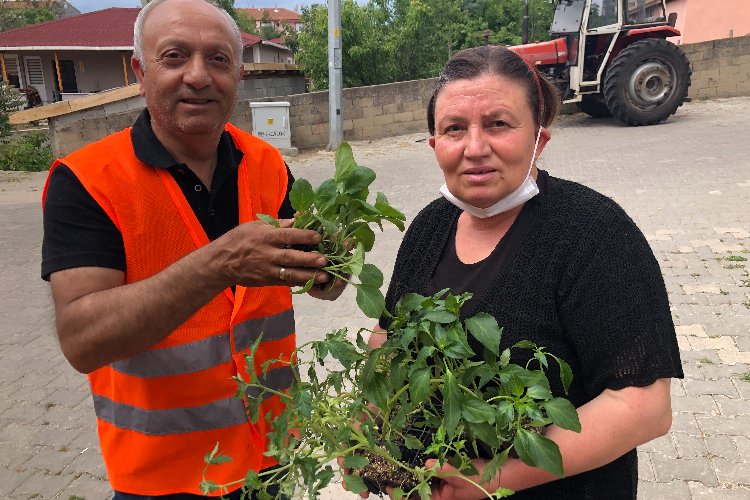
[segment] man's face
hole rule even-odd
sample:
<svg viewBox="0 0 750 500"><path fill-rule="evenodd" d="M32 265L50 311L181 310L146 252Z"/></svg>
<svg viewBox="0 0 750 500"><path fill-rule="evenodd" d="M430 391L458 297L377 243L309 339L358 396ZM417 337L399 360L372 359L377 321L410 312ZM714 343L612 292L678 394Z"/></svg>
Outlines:
<svg viewBox="0 0 750 500"><path fill-rule="evenodd" d="M158 137L184 142L196 136L218 135L230 116L237 96L238 83L242 76L241 55L234 52L234 33L228 21L212 6L200 0L169 0L155 8L146 19L143 29L143 65L133 58L133 68L141 85L141 93L145 98L152 120L152 126Z"/></svg>

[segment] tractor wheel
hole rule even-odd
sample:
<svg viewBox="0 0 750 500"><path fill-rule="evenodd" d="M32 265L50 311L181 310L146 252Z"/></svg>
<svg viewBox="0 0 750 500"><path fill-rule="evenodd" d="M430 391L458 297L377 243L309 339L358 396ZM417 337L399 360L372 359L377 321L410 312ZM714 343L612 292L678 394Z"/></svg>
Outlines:
<svg viewBox="0 0 750 500"><path fill-rule="evenodd" d="M621 51L608 69L604 87L604 97L608 107L614 117L626 124L635 126L656 124L670 117L685 100L690 83L691 71L688 59L678 46L663 39L643 39L634 42Z"/></svg>
<svg viewBox="0 0 750 500"><path fill-rule="evenodd" d="M604 118L611 117L612 115L602 95L600 94L592 94L588 95L584 95L581 102L577 103L578 108L583 112L593 118Z"/></svg>

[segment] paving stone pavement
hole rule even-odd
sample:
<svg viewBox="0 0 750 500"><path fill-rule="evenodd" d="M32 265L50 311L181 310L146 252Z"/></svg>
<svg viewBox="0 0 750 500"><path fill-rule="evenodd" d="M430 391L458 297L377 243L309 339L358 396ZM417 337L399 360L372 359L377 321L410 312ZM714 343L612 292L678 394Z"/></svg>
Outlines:
<svg viewBox="0 0 750 500"><path fill-rule="evenodd" d="M624 127L612 120L595 120L579 115L563 117L553 129L553 137L539 163L554 175L588 184L619 202L645 232L661 265L668 290L684 366L685 379L672 382L674 421L669 434L639 448L639 499L750 499L750 263L750 135L750 97L688 103L663 125L638 128ZM38 279L42 231L39 200L44 174L0 173L0 452L0 499L109 499L111 494L100 456L92 404L85 377L75 372L62 357L53 327L53 309L47 284ZM423 133L382 140L352 143L359 162L377 170L377 185L410 219L435 196L442 178ZM320 337L333 328L372 326L359 312L351 289L336 303L322 303L306 297L295 297L300 340ZM289 159L294 174L315 184L332 175L332 153L308 152ZM389 278L400 239L397 229L386 228L370 258ZM356 499L332 484L323 497L327 499Z"/></svg>

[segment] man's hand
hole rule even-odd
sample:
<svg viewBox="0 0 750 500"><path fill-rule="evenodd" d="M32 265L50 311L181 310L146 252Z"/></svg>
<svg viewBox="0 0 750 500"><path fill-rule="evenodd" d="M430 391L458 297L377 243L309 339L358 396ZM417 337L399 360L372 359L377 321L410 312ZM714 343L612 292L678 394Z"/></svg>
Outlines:
<svg viewBox="0 0 750 500"><path fill-rule="evenodd" d="M339 278L336 278L327 273L323 272L326 277L327 281L314 287L307 292L309 295L317 299L331 301L336 300L343 292L346 287L347 282ZM335 280L331 286L331 279Z"/></svg>
<svg viewBox="0 0 750 500"><path fill-rule="evenodd" d="M276 228L263 221L256 221L242 224L210 244L216 256L217 273L225 278L228 286L239 285L248 287L269 286L302 286L313 277L317 283L326 283L327 275L317 270L326 264L325 256L312 252L305 252L291 248L292 245L316 245L321 241L321 237L316 231L292 228L292 220L281 220L281 228Z"/></svg>

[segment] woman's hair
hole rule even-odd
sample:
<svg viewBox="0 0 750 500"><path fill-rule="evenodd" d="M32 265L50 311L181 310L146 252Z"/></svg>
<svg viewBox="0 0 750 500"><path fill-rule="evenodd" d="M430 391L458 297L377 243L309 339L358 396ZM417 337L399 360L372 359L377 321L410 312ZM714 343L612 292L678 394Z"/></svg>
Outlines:
<svg viewBox="0 0 750 500"><path fill-rule="evenodd" d="M503 77L518 82L524 90L536 126L549 126L557 115L560 107L560 102L558 94L554 86L538 73L534 67L528 63L519 55L504 47L486 45L467 49L457 53L446 63L429 103L427 113L428 127L430 134L435 135L435 106L437 98L443 87L449 83L460 80L472 80L484 75L493 75Z"/></svg>
<svg viewBox="0 0 750 500"><path fill-rule="evenodd" d="M137 17L134 27L134 51L133 55L139 62L143 68L147 67L143 52L143 30L146 19L154 8L167 0L151 0L146 6L142 8ZM241 32L236 21L222 8L213 0L203 0L217 9L229 23L233 33L233 38L232 42L237 58L234 62L236 66L241 66L243 61L243 45Z"/></svg>

